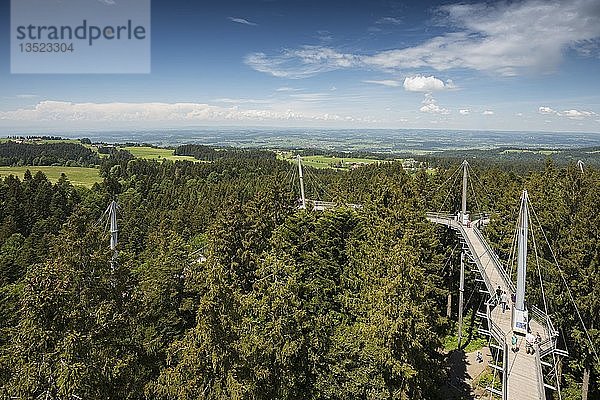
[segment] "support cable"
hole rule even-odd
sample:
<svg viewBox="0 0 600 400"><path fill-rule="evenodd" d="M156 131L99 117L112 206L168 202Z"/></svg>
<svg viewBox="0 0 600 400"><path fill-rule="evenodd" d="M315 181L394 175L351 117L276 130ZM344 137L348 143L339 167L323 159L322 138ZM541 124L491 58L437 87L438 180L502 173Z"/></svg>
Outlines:
<svg viewBox="0 0 600 400"><path fill-rule="evenodd" d="M531 234L533 244L536 261L537 270L540 283L541 292L544 305L544 309L547 319L549 319L549 313L545 293L541 271L537 246L535 239L535 235L532 231L532 236ZM552 355L553 359L553 366L556 377L557 390L559 396L559 400L562 399L560 384L560 380L556 371L557 366L557 362L556 356L553 351ZM531 210L533 207L528 199L529 207ZM539 226L541 231L541 226Z"/></svg>
<svg viewBox="0 0 600 400"><path fill-rule="evenodd" d="M538 224L550 251L554 262L559 272L559 274L567 290L570 299L574 306L576 313L583 328L590 345L590 347L595 357L596 361L600 364L600 358L598 355L592 340L578 308L570 288L568 284L554 252L545 233L537 215L534 208L532 207L533 214Z"/></svg>
<svg viewBox="0 0 600 400"><path fill-rule="evenodd" d="M493 202L494 198L487 189L486 187L476 174L472 171L472 169L469 164L469 170L470 168L471 172L470 176L474 177L477 184L479 184L479 186L481 186L491 204Z"/></svg>
<svg viewBox="0 0 600 400"><path fill-rule="evenodd" d="M442 209L444 206L450 195L452 191L452 187L453 187L456 181L459 176L459 174L456 174L456 173L459 170L457 169L458 170L454 173L457 175L456 176L453 181L443 202L442 202L438 211L438 213L441 213Z"/></svg>

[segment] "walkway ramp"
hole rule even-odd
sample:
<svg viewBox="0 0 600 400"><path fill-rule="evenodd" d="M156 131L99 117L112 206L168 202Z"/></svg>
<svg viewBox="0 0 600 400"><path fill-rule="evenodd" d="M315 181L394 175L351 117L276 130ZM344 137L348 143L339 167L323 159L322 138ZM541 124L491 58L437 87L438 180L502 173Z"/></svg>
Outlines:
<svg viewBox="0 0 600 400"><path fill-rule="evenodd" d="M512 304L506 312L502 312L495 295L495 291L498 286L510 296L515 293L515 288L508 276L504 267L497 256L489 246L478 229L478 221L465 225L461 224L455 217L444 214L427 213L427 219L431 222L444 225L456 231L461 239L470 259L476 266L485 284L489 299L486 304L486 316L488 320L489 334L495 341L502 355L496 368L502 372L502 390L489 389L494 393L500 396L504 399L535 400L545 399L545 390L540 358L554 350L556 333L551 324L548 317L542 312L534 307L530 307L530 327L533 334L539 333L542 338L542 342L534 355L526 354L524 337L519 336L519 351L513 352L510 348L512 333L511 316Z"/></svg>

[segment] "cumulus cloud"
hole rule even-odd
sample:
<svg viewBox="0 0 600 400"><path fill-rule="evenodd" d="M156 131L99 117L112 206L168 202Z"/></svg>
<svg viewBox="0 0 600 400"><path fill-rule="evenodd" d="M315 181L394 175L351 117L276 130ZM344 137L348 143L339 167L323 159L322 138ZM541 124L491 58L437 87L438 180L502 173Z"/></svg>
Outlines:
<svg viewBox="0 0 600 400"><path fill-rule="evenodd" d="M484 110L482 114L486 116L494 115L494 111L490 110Z"/></svg>
<svg viewBox="0 0 600 400"><path fill-rule="evenodd" d="M546 106L540 106L538 110L539 113L545 115L555 114L559 114L558 112L551 108Z"/></svg>
<svg viewBox="0 0 600 400"><path fill-rule="evenodd" d="M462 115L469 115L470 113L470 109L460 109L459 112Z"/></svg>
<svg viewBox="0 0 600 400"><path fill-rule="evenodd" d="M422 112L426 113L446 115L450 113L450 111L442 107L437 104L437 100L432 97L431 94L426 94L424 99L422 103L422 107L419 110Z"/></svg>
<svg viewBox="0 0 600 400"><path fill-rule="evenodd" d="M246 19L237 17L228 17L229 20L236 23L251 26L256 26L259 24L250 21Z"/></svg>
<svg viewBox="0 0 600 400"><path fill-rule="evenodd" d="M0 120L11 121L61 121L126 122L143 121L188 122L211 121L284 121L288 120L309 121L349 121L359 120L352 117L343 117L335 114L323 113L304 113L291 110L281 111L266 109L241 109L236 106L232 107L222 107L199 103L76 103L60 101L43 101L31 108L20 108L15 110L0 112Z"/></svg>
<svg viewBox="0 0 600 400"><path fill-rule="evenodd" d="M570 109L572 110L565 110L560 114L564 116L571 119L584 119L582 118L597 116L598 114L594 112L590 111L582 111L574 109Z"/></svg>
<svg viewBox="0 0 600 400"><path fill-rule="evenodd" d="M368 83L380 85L391 87L397 87L401 86L401 82L394 80L364 80L363 83Z"/></svg>
<svg viewBox="0 0 600 400"><path fill-rule="evenodd" d="M554 115L571 119L581 119L598 116L598 114L592 111L572 109L568 110L560 111L555 110L550 107L544 106L540 106L538 109L538 113L545 115Z"/></svg>
<svg viewBox="0 0 600 400"><path fill-rule="evenodd" d="M262 53L253 53L246 57L246 63L256 70L282 77L306 77L322 72L351 67L374 68L387 71L422 68L432 68L439 71L461 68L489 72L505 76L518 75L526 71L553 71L560 62L566 49L587 49L582 54L589 53L589 46L600 38L600 7L597 0L526 0L517 2L486 2L467 4L463 3L441 6L436 10L438 23L447 27L448 33L436 36L414 46L377 52L369 55L344 53L328 47L305 47L295 50L286 50L280 55L273 56Z"/></svg>
<svg viewBox="0 0 600 400"><path fill-rule="evenodd" d="M417 92L423 92L427 93L435 91L439 91L448 89L455 88L455 86L451 79L445 83L441 80L432 76L428 76L414 75L416 76L406 77L403 84L404 89L408 91Z"/></svg>

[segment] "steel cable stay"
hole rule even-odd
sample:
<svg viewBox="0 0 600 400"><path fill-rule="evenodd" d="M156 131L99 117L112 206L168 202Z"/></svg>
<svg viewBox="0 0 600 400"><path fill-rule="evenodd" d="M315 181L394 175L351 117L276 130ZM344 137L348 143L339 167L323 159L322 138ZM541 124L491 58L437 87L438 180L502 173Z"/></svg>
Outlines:
<svg viewBox="0 0 600 400"><path fill-rule="evenodd" d="M510 279L512 279L514 268L517 262L518 244L519 222L521 218L521 211L520 207L517 207L518 211L516 213L518 218L514 218L515 213L514 209L510 219L515 221L514 226L513 234L511 244L511 249L509 254L508 267L507 265L508 275Z"/></svg>
<svg viewBox="0 0 600 400"><path fill-rule="evenodd" d="M468 183L469 182L471 190L473 194L473 198L474 198L477 211L481 214L482 218L483 217L484 211L481 207L477 199L477 194L474 188L472 179L469 179ZM474 176L474 174L470 173L469 176ZM469 166L467 170L471 170Z"/></svg>
<svg viewBox="0 0 600 400"><path fill-rule="evenodd" d="M445 203L450 195L455 182L456 182L456 178L459 176L458 172L460 171L461 167L462 166L458 166L450 176L441 184L436 187L428 191L426 194L427 197L431 197L432 194L436 193L440 193L447 183L453 178L454 178L452 185L450 186L446 197L442 203L438 212L439 213L442 209Z"/></svg>
<svg viewBox="0 0 600 400"><path fill-rule="evenodd" d="M318 176L313 170L309 168L304 170L311 185L314 190L317 197L320 197L321 194L325 196L329 196L330 199L333 199L332 193L328 189L326 185Z"/></svg>
<svg viewBox="0 0 600 400"><path fill-rule="evenodd" d="M439 208L438 213L442 213L441 212L446 202L452 193L452 187L455 185L456 181L460 176L461 175L456 173L460 170L460 166L451 177L455 175L454 179L443 202L441 204ZM443 184L438 190L439 192L443 188Z"/></svg>
<svg viewBox="0 0 600 400"><path fill-rule="evenodd" d="M541 293L544 307L544 311L547 317L550 315L549 312L546 297L543 281L540 264L539 260L540 258L534 232L532 230L532 235L531 235L534 251L537 270L540 286ZM560 380L557 373L555 377L557 388L557 392L560 400L562 399ZM555 371L558 363L555 352L552 353L553 363L553 367ZM529 200L528 201L529 209L533 210L533 206L531 204ZM541 225L539 228L541 229Z"/></svg>
<svg viewBox="0 0 600 400"><path fill-rule="evenodd" d="M494 198L483 183L479 178L470 165L468 163L469 176L471 176L475 179L475 183L479 185L485 194L487 198L487 199L492 205Z"/></svg>
<svg viewBox="0 0 600 400"><path fill-rule="evenodd" d="M532 212L536 221L538 225L550 252L552 256L554 264L557 268L562 281L565 286L570 300L574 307L579 320L584 330L587 339L596 361L600 364L600 358L596 350L593 342L590 337L589 332L584 322L578 307L575 301L571 290L567 282L562 269L559 264L556 256L550 244L546 234L539 220L538 216L533 207L531 207Z"/></svg>
<svg viewBox="0 0 600 400"><path fill-rule="evenodd" d="M450 265L450 261L452 260L452 256L454 255L454 252L459 245L461 243L457 243L451 251L450 254L441 270L440 274L442 274L444 273L447 266Z"/></svg>

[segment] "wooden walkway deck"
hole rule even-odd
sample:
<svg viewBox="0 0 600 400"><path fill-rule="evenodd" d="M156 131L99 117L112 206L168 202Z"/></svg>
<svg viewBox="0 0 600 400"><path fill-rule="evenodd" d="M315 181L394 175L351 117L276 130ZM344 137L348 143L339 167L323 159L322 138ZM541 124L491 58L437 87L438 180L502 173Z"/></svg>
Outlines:
<svg viewBox="0 0 600 400"><path fill-rule="evenodd" d="M543 379L539 354L525 354L525 337L519 336L519 351L513 352L510 348L512 333L511 317L512 303L506 312L502 312L501 307L496 305L493 298L489 301L495 305L488 307L487 315L495 329L491 329L491 334L501 345L507 353L505 360L507 365L502 367L506 381L504 398L509 399L537 400L545 399ZM514 292L514 288L498 258L487 244L473 222L470 227L464 226L452 218L445 216L428 215L428 220L435 223L442 224L451 228L459 233L467 246L470 258L476 265L485 283L488 292L495 297L495 290L498 286L508 294L509 300ZM531 319L530 324L531 331L535 335L538 331L542 339L542 343L552 342L547 328L535 319ZM502 358L498 361L502 363Z"/></svg>

